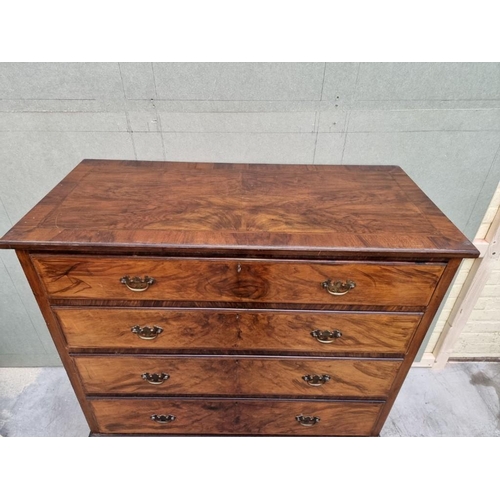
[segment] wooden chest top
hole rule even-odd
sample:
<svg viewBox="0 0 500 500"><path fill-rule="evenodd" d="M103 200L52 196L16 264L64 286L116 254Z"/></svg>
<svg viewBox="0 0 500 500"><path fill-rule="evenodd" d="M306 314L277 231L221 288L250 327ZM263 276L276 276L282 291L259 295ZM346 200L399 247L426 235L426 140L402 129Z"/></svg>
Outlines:
<svg viewBox="0 0 500 500"><path fill-rule="evenodd" d="M0 240L0 248L81 251L143 252L148 254L221 252L237 255L296 255L318 258L341 256L380 257L477 257L478 251L398 166L268 165L84 160L34 208Z"/></svg>

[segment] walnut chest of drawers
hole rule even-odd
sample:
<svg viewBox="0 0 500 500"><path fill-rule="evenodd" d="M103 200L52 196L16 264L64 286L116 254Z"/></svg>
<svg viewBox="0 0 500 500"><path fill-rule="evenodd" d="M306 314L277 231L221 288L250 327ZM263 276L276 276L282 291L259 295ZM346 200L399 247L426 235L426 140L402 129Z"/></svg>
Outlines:
<svg viewBox="0 0 500 500"><path fill-rule="evenodd" d="M370 166L263 165L85 160L0 240L0 248L15 248L93 434L232 435L378 435L437 309L462 259L479 255L474 247L398 166Z"/></svg>

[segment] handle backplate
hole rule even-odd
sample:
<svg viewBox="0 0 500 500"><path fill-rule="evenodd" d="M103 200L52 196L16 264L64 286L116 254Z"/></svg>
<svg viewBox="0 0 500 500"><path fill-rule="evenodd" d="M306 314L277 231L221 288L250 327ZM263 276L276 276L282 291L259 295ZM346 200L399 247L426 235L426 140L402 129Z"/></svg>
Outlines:
<svg viewBox="0 0 500 500"><path fill-rule="evenodd" d="M161 424L164 424L173 422L176 418L174 415L170 414L166 415L167 414L163 414L157 415L158 414L154 414L149 418L154 421Z"/></svg>
<svg viewBox="0 0 500 500"><path fill-rule="evenodd" d="M129 290L136 292L141 292L146 291L149 287L151 285L155 282L154 278L147 276L143 278L136 276L132 278L129 276L125 276L120 279L120 283L125 284Z"/></svg>
<svg viewBox="0 0 500 500"><path fill-rule="evenodd" d="M324 344L328 344L332 343L343 335L341 331L337 330L322 330L316 329L311 332L311 336L319 342Z"/></svg>
<svg viewBox="0 0 500 500"><path fill-rule="evenodd" d="M157 326L149 327L147 326L141 327L138 325L136 325L131 328L131 332L137 335L140 339L147 340L153 340L157 338L159 334L163 332L163 328Z"/></svg>
<svg viewBox="0 0 500 500"><path fill-rule="evenodd" d="M305 416L301 414L302 415L298 415L295 417L297 422L301 425L305 427L311 427L319 423L321 419L319 417L315 416Z"/></svg>
<svg viewBox="0 0 500 500"><path fill-rule="evenodd" d="M141 378L153 385L160 385L164 383L170 377L168 374L164 373L153 373L151 374L146 372L141 375Z"/></svg>
<svg viewBox="0 0 500 500"><path fill-rule="evenodd" d="M320 285L326 289L329 294L336 296L341 296L347 294L351 290L355 288L356 284L353 280L346 280L346 283L339 280L335 281L330 280L326 280Z"/></svg>
<svg viewBox="0 0 500 500"><path fill-rule="evenodd" d="M301 378L309 385L313 387L318 387L323 385L328 382L332 378L328 375L324 374L325 375L306 375Z"/></svg>

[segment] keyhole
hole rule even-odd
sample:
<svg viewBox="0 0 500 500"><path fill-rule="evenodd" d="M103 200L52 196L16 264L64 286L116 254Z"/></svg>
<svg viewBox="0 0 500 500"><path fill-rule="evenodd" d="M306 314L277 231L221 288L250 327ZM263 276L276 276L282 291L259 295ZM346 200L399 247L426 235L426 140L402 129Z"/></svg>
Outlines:
<svg viewBox="0 0 500 500"><path fill-rule="evenodd" d="M241 271L241 264L238 264L237 267L237 273L240 273Z"/></svg>

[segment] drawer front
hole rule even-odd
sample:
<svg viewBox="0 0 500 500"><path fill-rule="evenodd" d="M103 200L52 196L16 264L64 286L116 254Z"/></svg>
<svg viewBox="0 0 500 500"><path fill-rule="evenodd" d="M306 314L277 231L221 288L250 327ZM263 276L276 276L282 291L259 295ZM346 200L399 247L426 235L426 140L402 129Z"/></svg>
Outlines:
<svg viewBox="0 0 500 500"><path fill-rule="evenodd" d="M75 356L74 359L87 394L222 395L235 395L326 396L384 398L388 394L401 362L393 360L327 360L250 358L180 357L152 356L148 357L120 356Z"/></svg>
<svg viewBox="0 0 500 500"><path fill-rule="evenodd" d="M243 260L140 258L52 256L39 255L33 257L33 261L50 297L62 299L105 299L185 301L255 302L319 304L335 305L340 304L394 306L426 306L445 266L440 264L389 263L318 263L291 261L257 261ZM147 283L146 277L153 278L152 284ZM134 282L133 277L137 277L143 282Z"/></svg>
<svg viewBox="0 0 500 500"><path fill-rule="evenodd" d="M88 348L115 349L158 349L179 351L212 350L301 352L334 353L375 353L404 354L422 314L318 312L282 312L264 311L254 312L219 310L198 310L135 308L112 308L108 309L92 308L54 308L63 330L68 344L71 349Z"/></svg>
<svg viewBox="0 0 500 500"><path fill-rule="evenodd" d="M288 402L280 401L189 400L177 399L135 399L92 399L91 404L98 423L99 431L103 433L200 434L230 435L235 434L268 435L300 435L365 436L369 435L384 403L292 401Z"/></svg>

